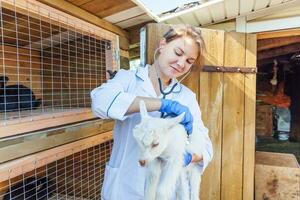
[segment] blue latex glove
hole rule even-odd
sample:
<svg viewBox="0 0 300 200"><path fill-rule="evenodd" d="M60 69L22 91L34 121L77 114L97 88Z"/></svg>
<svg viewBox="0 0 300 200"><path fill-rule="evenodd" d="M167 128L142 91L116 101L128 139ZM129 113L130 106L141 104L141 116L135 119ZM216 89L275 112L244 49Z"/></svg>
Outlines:
<svg viewBox="0 0 300 200"><path fill-rule="evenodd" d="M176 101L171 100L167 99L162 99L161 103L161 107L159 111L163 113L167 113L167 115L171 115L169 116L175 117L179 115L184 112L185 114L185 115L181 123L185 128L187 132L188 135L192 133L193 127L193 117L188 107L185 106Z"/></svg>
<svg viewBox="0 0 300 200"><path fill-rule="evenodd" d="M189 165L191 163L192 159L192 154L187 152L184 154L184 165L185 167Z"/></svg>

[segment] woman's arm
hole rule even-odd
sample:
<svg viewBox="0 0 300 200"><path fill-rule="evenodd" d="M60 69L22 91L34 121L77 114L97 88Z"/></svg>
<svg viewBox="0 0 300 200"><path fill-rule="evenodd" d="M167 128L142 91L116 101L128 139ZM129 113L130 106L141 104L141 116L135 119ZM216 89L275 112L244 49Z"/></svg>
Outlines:
<svg viewBox="0 0 300 200"><path fill-rule="evenodd" d="M135 94L128 92L132 81L135 75L129 71L124 70L120 70L113 79L111 79L104 83L99 87L94 89L91 93L92 105L92 110L96 116L105 119L110 118L115 119L122 120L126 119L128 115L139 112L139 104L140 100L144 100L148 111L158 111L161 107L161 99L155 98L136 96Z"/></svg>
<svg viewBox="0 0 300 200"><path fill-rule="evenodd" d="M161 107L161 99L157 98L143 97L137 96L132 103L128 109L126 113L126 115L139 112L139 103L142 99L144 101L147 109L147 111L151 112L154 111L158 111Z"/></svg>

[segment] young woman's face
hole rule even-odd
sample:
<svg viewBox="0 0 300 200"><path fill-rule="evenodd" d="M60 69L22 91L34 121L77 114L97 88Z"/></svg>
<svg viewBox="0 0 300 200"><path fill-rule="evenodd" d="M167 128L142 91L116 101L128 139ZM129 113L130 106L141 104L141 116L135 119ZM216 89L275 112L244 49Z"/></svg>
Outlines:
<svg viewBox="0 0 300 200"><path fill-rule="evenodd" d="M178 77L189 71L198 56L198 46L196 42L192 38L188 37L179 37L167 43L165 41L161 41L160 46L160 54L158 58L158 63L160 72L163 74L160 74L166 78L168 78Z"/></svg>

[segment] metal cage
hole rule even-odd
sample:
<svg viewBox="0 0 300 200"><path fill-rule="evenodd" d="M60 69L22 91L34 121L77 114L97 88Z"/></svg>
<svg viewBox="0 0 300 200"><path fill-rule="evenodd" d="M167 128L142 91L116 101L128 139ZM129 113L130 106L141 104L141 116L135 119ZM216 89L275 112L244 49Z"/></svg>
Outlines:
<svg viewBox="0 0 300 200"><path fill-rule="evenodd" d="M90 91L102 83L107 79L107 69L117 69L118 65L118 59L115 59L117 54L118 46L118 39L115 34L65 13L33 0L0 0L0 110L0 128L8 125L69 116L76 116L76 118L66 120L70 122L78 120L82 120L93 117L90 110ZM57 120L54 124L61 123L62 120ZM85 112L85 116L79 116Z"/></svg>

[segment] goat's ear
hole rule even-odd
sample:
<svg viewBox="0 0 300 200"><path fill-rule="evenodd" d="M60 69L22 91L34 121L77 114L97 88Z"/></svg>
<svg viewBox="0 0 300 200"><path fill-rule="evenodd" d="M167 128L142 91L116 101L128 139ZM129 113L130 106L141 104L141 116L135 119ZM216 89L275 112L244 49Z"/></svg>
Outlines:
<svg viewBox="0 0 300 200"><path fill-rule="evenodd" d="M168 126L169 129L172 128L181 122L182 122L182 121L184 117L185 113L181 113L180 115L173 118L168 118L168 122L169 128Z"/></svg>
<svg viewBox="0 0 300 200"><path fill-rule="evenodd" d="M139 103L139 105L141 117L143 119L148 117L148 114L145 103L142 99Z"/></svg>
<svg viewBox="0 0 300 200"><path fill-rule="evenodd" d="M184 120L185 112L182 113L176 117L172 118L173 123L177 123L175 124L182 122L183 118Z"/></svg>

